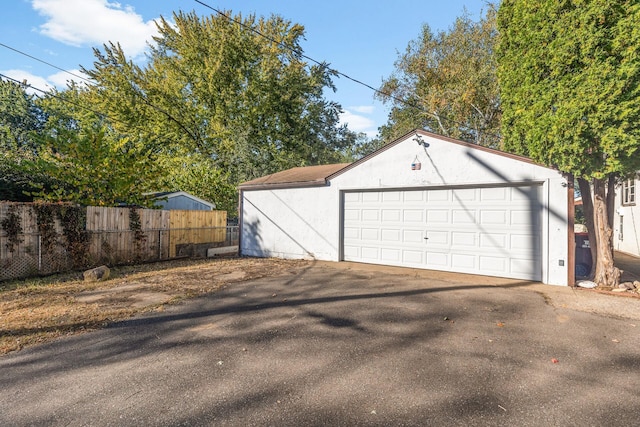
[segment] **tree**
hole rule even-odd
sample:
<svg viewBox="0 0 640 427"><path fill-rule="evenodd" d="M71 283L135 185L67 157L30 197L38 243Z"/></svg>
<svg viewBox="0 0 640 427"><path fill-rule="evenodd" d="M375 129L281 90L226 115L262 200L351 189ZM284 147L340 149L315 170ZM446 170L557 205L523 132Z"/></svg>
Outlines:
<svg viewBox="0 0 640 427"><path fill-rule="evenodd" d="M380 129L381 137L388 142L416 128L424 128L440 134L488 146L499 146L499 138L501 113L494 55L494 48L497 38L495 23L495 10L491 7L484 17L476 23L466 14L458 18L450 29L436 34L425 24L418 39L410 42L406 50L395 63L396 71L381 85L381 99L392 104L388 123Z"/></svg>
<svg viewBox="0 0 640 427"><path fill-rule="evenodd" d="M52 182L46 187L33 183L39 190L32 193L39 198L50 201L65 201L94 206L114 206L120 204L151 206L153 202L148 194L165 172L158 165L156 148L142 139L122 134L113 129L108 118L94 110L87 90L80 86L73 84L63 92L52 92L38 103L48 114L46 123L38 136L39 141L35 157L25 163L25 167L30 173L48 177Z"/></svg>
<svg viewBox="0 0 640 427"><path fill-rule="evenodd" d="M46 178L35 176L24 169L23 162L34 157L37 147L37 134L43 127L46 116L38 106L33 95L29 95L22 85L9 81L0 80L0 200L25 201L32 200L28 193L34 190L31 181L38 180L43 187L46 183Z"/></svg>
<svg viewBox="0 0 640 427"><path fill-rule="evenodd" d="M207 163L222 188L290 167L341 161L343 151L356 139L347 128L338 126L340 106L323 98L323 89L333 89L329 67L304 63L300 43L305 29L279 17L263 18L218 15L200 18L194 13L180 13L173 15L173 23L161 18L158 26L159 34L155 39L146 66L138 66L126 57L119 45L111 44L95 51L96 59L93 69L83 69L97 84L87 88L93 104L111 118L110 126L119 133L139 136L158 149L160 154L169 158L189 155L197 170ZM218 192L226 200L213 200L219 205L236 205L237 197L226 190ZM176 178L175 182L184 185L185 181Z"/></svg>
<svg viewBox="0 0 640 427"><path fill-rule="evenodd" d="M184 152L173 156L161 156L158 160L160 167L167 173L158 180L157 188L161 188L167 191L185 191L203 199L214 202L217 209L227 211L229 218L235 217L237 205L237 194L235 186L230 183L229 174L218 168L210 157L201 154Z"/></svg>
<svg viewBox="0 0 640 427"><path fill-rule="evenodd" d="M594 281L603 286L616 286L621 273L613 264L612 223L613 213L611 209L616 180L638 170L640 166L640 29L640 5L637 1L589 0L531 2L523 0L502 0L498 14L500 41L497 52L503 114L503 132L505 148L559 169L578 178L595 260Z"/></svg>

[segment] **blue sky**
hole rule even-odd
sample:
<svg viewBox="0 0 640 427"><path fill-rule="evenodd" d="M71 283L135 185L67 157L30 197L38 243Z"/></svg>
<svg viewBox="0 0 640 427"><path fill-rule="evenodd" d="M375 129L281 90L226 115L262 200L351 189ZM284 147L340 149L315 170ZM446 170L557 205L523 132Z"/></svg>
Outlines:
<svg viewBox="0 0 640 427"><path fill-rule="evenodd" d="M358 0L346 1L328 0L311 2L299 0L207 0L203 2L215 8L245 15L253 13L259 16L279 15L306 28L306 39L302 44L305 54L314 59L330 63L333 69L378 88L383 79L391 75L399 52L404 51L408 43L419 36L423 24L427 24L435 31L446 30L465 9L476 20L487 7L487 0L420 0L368 1ZM94 58L92 47L100 47L108 41L120 42L128 56L144 60L145 43L155 32L154 20L161 16L171 18L173 10L194 11L201 15L208 15L214 12L192 0L122 0L118 2L106 0L11 0L4 4L0 20L0 43L67 70L77 73L80 64L91 69ZM388 107L376 100L371 90L342 77L334 80L338 92L326 94L327 98L339 102L345 111L341 119L353 130L375 136L378 127L386 122ZM0 73L44 89L53 86L62 88L71 76L13 51L0 45Z"/></svg>

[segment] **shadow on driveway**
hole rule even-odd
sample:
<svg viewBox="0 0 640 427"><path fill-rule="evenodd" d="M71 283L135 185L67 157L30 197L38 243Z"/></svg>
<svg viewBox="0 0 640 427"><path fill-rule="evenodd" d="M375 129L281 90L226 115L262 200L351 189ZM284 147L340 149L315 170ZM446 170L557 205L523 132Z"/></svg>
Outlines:
<svg viewBox="0 0 640 427"><path fill-rule="evenodd" d="M502 282L471 276L447 276L399 269L384 271L366 266L319 263L292 274L231 285L217 293L170 307L166 311L133 319L94 333L76 336L0 358L0 425L293 425L600 425L608 423L634 425L640 405L640 355L639 326L628 321L551 306L525 282Z"/></svg>

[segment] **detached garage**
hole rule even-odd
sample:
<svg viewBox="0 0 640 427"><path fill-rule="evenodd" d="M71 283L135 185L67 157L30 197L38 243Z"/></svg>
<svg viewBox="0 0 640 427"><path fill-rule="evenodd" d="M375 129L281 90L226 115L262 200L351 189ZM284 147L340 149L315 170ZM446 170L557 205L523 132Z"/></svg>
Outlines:
<svg viewBox="0 0 640 427"><path fill-rule="evenodd" d="M564 286L572 282L572 228L573 192L567 179L557 171L534 163L528 159L418 130L412 132L354 163L296 168L263 177L240 185L241 229L240 253L248 256L317 259L331 261L348 261L486 275L537 281Z"/></svg>

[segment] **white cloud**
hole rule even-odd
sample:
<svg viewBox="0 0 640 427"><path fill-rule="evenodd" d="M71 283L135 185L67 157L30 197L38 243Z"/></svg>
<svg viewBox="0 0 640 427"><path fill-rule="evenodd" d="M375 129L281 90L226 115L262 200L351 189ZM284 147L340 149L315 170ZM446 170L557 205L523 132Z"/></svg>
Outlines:
<svg viewBox="0 0 640 427"><path fill-rule="evenodd" d="M74 69L69 71L68 69L69 73L61 71L47 77L47 80L52 83L55 87L62 88L66 88L68 81L74 81L78 83L87 83L82 79L74 76L68 73L74 74L80 77L89 78L78 69Z"/></svg>
<svg viewBox="0 0 640 427"><path fill-rule="evenodd" d="M345 110L340 116L340 124L342 125L347 124L350 130L357 132L364 132L368 137L373 137L377 134L377 130L375 122L369 118L359 114L355 114L349 110Z"/></svg>
<svg viewBox="0 0 640 427"><path fill-rule="evenodd" d="M52 89L54 85L53 85L44 78L30 73L23 70L19 70L14 69L10 70L6 70L0 71L0 73L20 82L25 82L34 88L26 87L26 93L42 95L42 91L36 90L39 89L45 91Z"/></svg>
<svg viewBox="0 0 640 427"><path fill-rule="evenodd" d="M370 114L374 113L375 109L375 106L371 105L367 105L363 106L352 106L348 109L358 113L365 114Z"/></svg>
<svg viewBox="0 0 640 427"><path fill-rule="evenodd" d="M54 88L61 89L65 89L69 80L73 80L81 84L86 82L67 73L62 71L47 77L38 76L24 70L13 69L11 70L0 71L0 73L9 77L21 83L26 81L27 85L32 87L26 87L27 93L39 95L43 95L43 91L48 91ZM79 70L70 70L70 72L79 76L84 77L84 74Z"/></svg>
<svg viewBox="0 0 640 427"><path fill-rule="evenodd" d="M39 27L40 33L63 43L74 46L94 46L109 42L119 42L127 55L133 57L139 56L146 48L146 42L152 40L152 35L156 34L157 30L153 20L144 21L141 15L135 13L131 6L123 6L119 3L112 3L107 0L32 0L32 7L40 14L46 18L46 22Z"/></svg>

